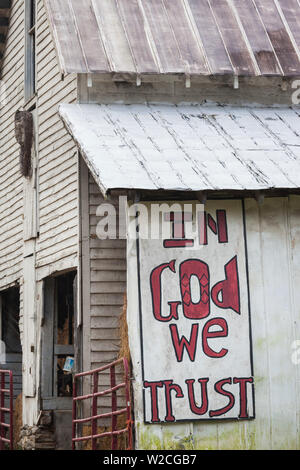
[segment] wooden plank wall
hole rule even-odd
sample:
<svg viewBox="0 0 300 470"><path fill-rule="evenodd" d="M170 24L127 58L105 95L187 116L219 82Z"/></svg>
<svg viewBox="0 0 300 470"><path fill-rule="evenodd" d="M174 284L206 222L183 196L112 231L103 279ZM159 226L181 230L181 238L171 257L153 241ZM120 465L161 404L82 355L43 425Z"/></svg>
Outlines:
<svg viewBox="0 0 300 470"><path fill-rule="evenodd" d="M206 427L201 424L194 425L194 432L199 448L207 446L218 449L270 449L284 450L300 448L299 424L300 399L299 365L293 363L292 358L294 341L300 338L299 289L296 287L300 276L299 263L300 196L292 196L288 198L266 198L261 206L253 199L249 199L245 202L249 272L251 319L252 326L256 419L248 422L240 423L211 423Z"/></svg>
<svg viewBox="0 0 300 470"><path fill-rule="evenodd" d="M43 0L37 0L37 72L38 94L38 119L39 133L38 140L39 162L39 228L40 236L37 243L37 257L38 279L55 271L77 266L78 228L78 212L77 149L72 139L66 131L57 113L59 102L70 103L76 102L77 96L77 79L75 75L69 75L63 78L59 69L55 50L46 15Z"/></svg>
<svg viewBox="0 0 300 470"><path fill-rule="evenodd" d="M300 239L300 196L266 198L261 205L254 199L245 199L245 205L250 297L254 375L255 381L255 401L256 419L248 421L233 421L181 423L166 426L162 425L143 425L142 420L142 401L138 406L136 401L135 412L141 422L137 428L138 448L149 449L167 449L171 442L178 448L220 450L272 449L277 450L299 450L300 446L300 370L297 362L296 343L300 338L300 313L299 309L300 295L299 287L300 277L299 259Z"/></svg>
<svg viewBox="0 0 300 470"><path fill-rule="evenodd" d="M24 56L24 32L23 28L24 14L24 2L20 0L15 0L12 4L10 23L5 54L3 60L0 88L0 206L1 210L0 221L0 290L4 289L21 277L23 234L23 183L19 171L19 147L15 139L14 130L14 114L23 104Z"/></svg>
<svg viewBox="0 0 300 470"><path fill-rule="evenodd" d="M83 198L82 205L82 227L83 245L82 249L83 267L82 275L83 295L83 326L84 343L83 370L87 371L108 364L117 358L120 350L119 317L122 310L126 288L126 240L98 240L96 233L96 227L101 218L96 215L97 208L103 202L103 198L98 187L82 161L81 183L88 188L87 198ZM109 373L104 373L100 379L99 389L106 389L110 384ZM108 412L111 402L111 397L100 399L101 412ZM118 375L116 380L120 381L122 376Z"/></svg>
<svg viewBox="0 0 300 470"><path fill-rule="evenodd" d="M59 69L54 46L48 25L45 8L42 0L37 1L37 38L36 42L38 95L37 102L38 112L39 194L39 230L40 236L37 243L37 267L39 280L55 271L77 266L78 238L78 211L77 148L58 117L57 110L59 102L73 103L77 97L77 77L73 75L63 78ZM2 68L0 94L0 205L1 209L0 224L0 291L17 282L21 283L21 312L22 310L22 273L23 251L23 180L19 172L19 146L15 140L14 127L14 117L16 110L24 108L24 2L20 0L13 0L12 5L10 23Z"/></svg>

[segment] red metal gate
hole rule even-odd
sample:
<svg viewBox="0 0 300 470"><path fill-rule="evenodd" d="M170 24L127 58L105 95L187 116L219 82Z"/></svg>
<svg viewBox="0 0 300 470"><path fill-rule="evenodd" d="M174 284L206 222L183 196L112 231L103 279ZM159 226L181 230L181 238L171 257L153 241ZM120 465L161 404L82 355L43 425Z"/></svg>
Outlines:
<svg viewBox="0 0 300 470"><path fill-rule="evenodd" d="M0 450L5 450L7 447L11 450L13 450L13 375L12 371L4 370L0 370ZM9 406L7 409L5 406L5 398L7 398L9 402ZM9 419L6 420L7 414ZM5 379L8 378L8 381Z"/></svg>
<svg viewBox="0 0 300 470"><path fill-rule="evenodd" d="M111 446L112 450L116 450L118 446L118 436L128 433L128 450L132 450L131 406L129 372L128 362L125 358L116 361L103 367L90 371L76 374L74 378L73 391L73 415L72 438L72 449L75 450L76 446L76 442L91 441L92 445L92 450L96 450L97 440L111 435ZM89 376L92 378L92 386L93 392L86 395L78 395L78 379ZM111 412L102 414L98 414L98 397L111 394ZM78 404L85 400L91 400L91 416L87 418L77 418ZM110 388L102 391L98 391L99 383L99 377L101 373L108 370L110 371ZM99 433L97 424L99 419L111 417L111 431ZM91 434L88 436L77 437L78 424L91 423ZM117 391L122 388L125 389L126 406L122 409L118 409L117 398ZM117 430L117 417L121 415L126 415L126 428ZM119 383L116 382L116 366L123 366L123 382Z"/></svg>

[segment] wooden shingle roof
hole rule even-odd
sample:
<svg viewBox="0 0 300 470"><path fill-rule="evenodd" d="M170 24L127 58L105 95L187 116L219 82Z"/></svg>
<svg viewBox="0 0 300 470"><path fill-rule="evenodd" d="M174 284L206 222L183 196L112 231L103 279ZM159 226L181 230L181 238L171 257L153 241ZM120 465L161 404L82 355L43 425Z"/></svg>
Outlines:
<svg viewBox="0 0 300 470"><path fill-rule="evenodd" d="M300 76L300 5L298 0L63 0L45 0L58 52L61 69L66 73L121 73L144 74L228 75L247 76Z"/></svg>

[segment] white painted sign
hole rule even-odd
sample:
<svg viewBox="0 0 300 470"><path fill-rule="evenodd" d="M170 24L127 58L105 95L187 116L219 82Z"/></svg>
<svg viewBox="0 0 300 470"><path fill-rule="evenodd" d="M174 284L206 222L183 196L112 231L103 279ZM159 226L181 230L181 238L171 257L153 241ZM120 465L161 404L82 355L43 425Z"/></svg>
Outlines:
<svg viewBox="0 0 300 470"><path fill-rule="evenodd" d="M254 391L252 363L250 313L248 286L246 243L242 200L229 201L208 201L204 210L201 204L191 203L182 211L171 211L165 206L162 211L162 219L172 227L170 238L150 239L142 231L149 221L151 203L144 204L148 211L140 211L139 222L140 236L137 242L137 259L139 283L139 301L143 389L144 393L144 417L146 422L152 423L207 419L249 419L254 417ZM159 221L151 218L151 231L155 233Z"/></svg>

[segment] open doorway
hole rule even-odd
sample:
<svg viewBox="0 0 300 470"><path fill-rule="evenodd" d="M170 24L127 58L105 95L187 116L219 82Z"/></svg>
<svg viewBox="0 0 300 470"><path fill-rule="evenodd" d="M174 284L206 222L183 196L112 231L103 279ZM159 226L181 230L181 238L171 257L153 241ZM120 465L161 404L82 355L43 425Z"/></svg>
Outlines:
<svg viewBox="0 0 300 470"><path fill-rule="evenodd" d="M46 279L44 286L44 316L42 340L42 410L52 412L53 426L55 438L55 447L57 450L64 449L68 449L71 441L72 415L72 374L74 366L74 357L75 353L74 342L77 279L76 272L72 271L64 274Z"/></svg>

